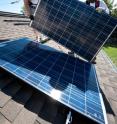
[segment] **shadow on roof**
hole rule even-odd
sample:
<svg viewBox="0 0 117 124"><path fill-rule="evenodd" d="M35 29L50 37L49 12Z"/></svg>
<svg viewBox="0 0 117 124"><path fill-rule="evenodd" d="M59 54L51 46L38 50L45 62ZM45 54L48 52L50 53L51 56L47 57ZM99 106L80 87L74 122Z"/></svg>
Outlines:
<svg viewBox="0 0 117 124"><path fill-rule="evenodd" d="M103 99L106 110L107 115L108 114L113 114L111 115L115 116L115 114L111 107L111 106L106 97L104 93L100 87L100 89Z"/></svg>

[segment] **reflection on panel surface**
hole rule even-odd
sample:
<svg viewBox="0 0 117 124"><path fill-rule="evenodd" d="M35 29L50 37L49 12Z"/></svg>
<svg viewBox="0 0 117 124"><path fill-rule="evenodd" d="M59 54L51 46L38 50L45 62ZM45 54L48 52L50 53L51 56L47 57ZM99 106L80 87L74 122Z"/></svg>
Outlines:
<svg viewBox="0 0 117 124"><path fill-rule="evenodd" d="M99 93L100 93L98 85L97 78L95 74L95 70L94 66L87 62L82 61L77 58L74 58L65 54L55 50L49 47L44 45L40 45L27 39L19 39L21 40L17 40L9 42L4 43L0 43L0 67L1 67L8 71L32 86L36 88L40 91L48 95L54 99L60 102L74 110L100 123L104 123L104 118L102 106L100 97Z"/></svg>

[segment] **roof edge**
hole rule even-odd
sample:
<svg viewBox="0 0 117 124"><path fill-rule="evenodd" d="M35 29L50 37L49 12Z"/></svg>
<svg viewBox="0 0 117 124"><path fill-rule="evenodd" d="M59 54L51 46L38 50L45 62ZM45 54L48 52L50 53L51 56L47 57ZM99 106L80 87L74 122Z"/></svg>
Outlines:
<svg viewBox="0 0 117 124"><path fill-rule="evenodd" d="M0 16L9 17L13 17L22 18L26 18L28 17L23 14L15 13L10 12L0 11Z"/></svg>

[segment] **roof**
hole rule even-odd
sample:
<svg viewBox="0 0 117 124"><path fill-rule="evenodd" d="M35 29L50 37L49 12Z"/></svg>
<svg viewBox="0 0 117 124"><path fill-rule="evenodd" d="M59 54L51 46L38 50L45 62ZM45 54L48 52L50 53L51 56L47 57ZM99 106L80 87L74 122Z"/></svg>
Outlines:
<svg viewBox="0 0 117 124"><path fill-rule="evenodd" d="M45 95L41 93L35 89L25 84L21 81L5 71L1 69L0 70L0 124L36 124L61 124L65 122L66 117L68 110L67 108L59 103L54 101ZM106 108L107 116L109 123L110 124L117 124L117 72L114 68L110 61L107 57L103 51L102 51L97 55L97 60L96 69L100 84L100 87L103 97ZM19 15L15 16L11 13L7 13L7 17L4 13L0 12L0 41L4 41L10 39L18 38L23 37L28 37L32 39L35 39L35 35L33 31L27 24L30 21L25 16ZM77 113L74 114L73 124L80 123L86 124L89 120ZM64 52L68 53L68 50L55 42L51 40L46 43L46 44Z"/></svg>
<svg viewBox="0 0 117 124"><path fill-rule="evenodd" d="M17 38L24 37L28 37L34 39L35 39L35 35L34 34L33 29L31 29L28 25L30 20L27 18L25 16L12 13L1 12L0 10L0 39L1 41Z"/></svg>

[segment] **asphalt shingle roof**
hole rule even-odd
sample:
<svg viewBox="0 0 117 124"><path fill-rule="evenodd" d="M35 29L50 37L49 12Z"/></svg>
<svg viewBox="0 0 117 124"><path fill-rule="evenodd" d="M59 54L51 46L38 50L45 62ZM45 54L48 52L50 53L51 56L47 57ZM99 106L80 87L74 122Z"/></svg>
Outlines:
<svg viewBox="0 0 117 124"><path fill-rule="evenodd" d="M4 70L0 69L0 124L53 124L61 124L65 122L66 116L68 109L64 106L57 102L56 102L45 95L34 89L5 71ZM102 50L97 57L97 60L96 69L100 84L100 87L103 97L106 108L107 115L108 121L109 124L117 124L117 72L112 68L114 68L103 52ZM10 39L25 37L28 37L35 40L35 36L33 30L27 25L20 25L18 24L20 23L24 23L26 22L19 22L20 19L21 20L29 21L28 19L20 15L15 15L7 13L0 12L0 41L4 41ZM89 120L79 114L74 113L74 115L73 124L84 124L90 122ZM45 44L67 53L69 51L55 42L51 40ZM13 25L17 23L18 23L17 25ZM8 21L3 21L6 20ZM11 21L14 20L16 21Z"/></svg>

